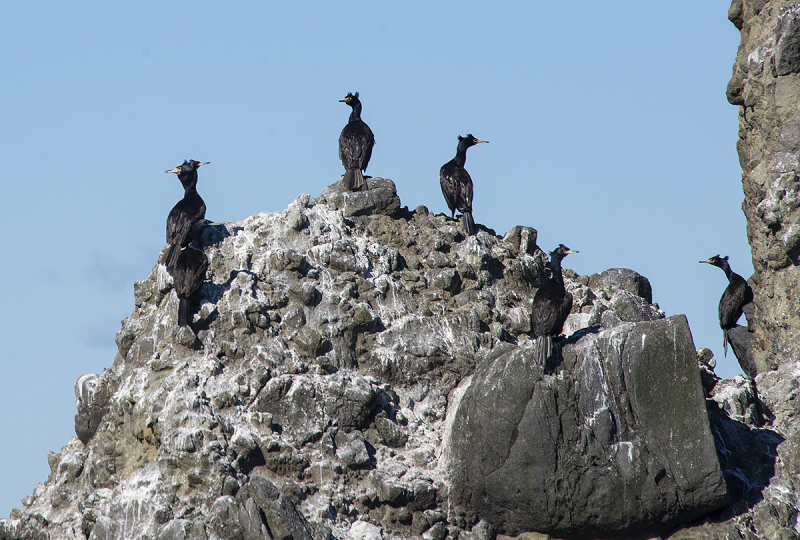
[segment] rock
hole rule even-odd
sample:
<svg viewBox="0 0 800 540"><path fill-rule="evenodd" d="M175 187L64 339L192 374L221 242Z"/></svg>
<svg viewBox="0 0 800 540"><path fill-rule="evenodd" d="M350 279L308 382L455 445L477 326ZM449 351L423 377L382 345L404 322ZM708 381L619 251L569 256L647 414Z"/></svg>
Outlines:
<svg viewBox="0 0 800 540"><path fill-rule="evenodd" d="M362 432L358 431L354 431L350 433L346 433L342 431L338 431L335 437L336 451L336 457L341 461L343 465L354 469L362 467L369 464L370 458Z"/></svg>
<svg viewBox="0 0 800 540"><path fill-rule="evenodd" d="M106 380L101 376L94 374L86 374L78 378L75 383L76 405L78 412L75 416L75 432L78 438L86 445L97 430L102 419L108 410L109 398L109 391Z"/></svg>
<svg viewBox="0 0 800 540"><path fill-rule="evenodd" d="M494 398L511 399L516 413L492 416L487 432L497 437L459 452L459 466L514 438L504 432L514 414L526 420L509 449L510 464L522 462L530 475L503 469L488 477L487 505L521 479L542 479L534 461L552 441L559 450L557 490L520 489L527 497L559 494L545 513L530 513L566 528L565 507L608 537L628 518L631 533L693 517L714 506L707 503L715 477L707 446L708 416L715 423L725 478L737 488L738 499L716 516L747 512L772 528L785 527L795 493L791 484L767 485L769 465L791 480L791 468L770 457L783 451L788 465L796 462L768 431L773 420L785 441L795 440L793 396L800 384L792 369L733 386L723 380L708 388L710 413L691 390L700 377L675 360L689 354L698 365L683 319L668 319L650 300L645 279L629 269L582 277L565 268L565 284L575 300L567 338L559 344L563 359L553 375L543 376L537 366L516 370L531 351L529 308L544 273L544 254L537 246L535 229L515 226L503 239L488 231L466 238L459 224L423 209L401 209L391 181L368 178L370 190L353 194L331 185L317 200L302 195L283 212L255 214L244 220L209 227L203 237L210 265L194 329L176 329L171 277L160 264L134 288L135 307L117 336L119 352L108 371L79 380L77 438L47 457L52 472L0 526L0 539L21 540L40 533L51 540L96 539L221 539L325 540L357 535L438 540L492 540L499 523L518 510L511 505L483 508L451 485L453 445L440 457L441 441L471 440L470 421L452 422L460 405L475 401L480 385ZM536 438L525 406L558 406L562 423ZM681 408L660 407L652 410L680 390ZM631 505L622 509L608 493L627 493ZM685 436L700 420L706 425L694 438ZM706 492L695 477L705 473ZM596 511L604 501L612 511Z"/></svg>
<svg viewBox="0 0 800 540"><path fill-rule="evenodd" d="M693 343L685 317L677 316L668 319L621 326L588 336L564 348L557 376L544 376L531 345L497 355L477 368L457 405L452 407L447 422L454 427L445 441L444 455L448 457L452 476L451 500L482 516L501 532L514 535L532 530L563 536L582 534L611 534L615 531L667 529L676 523L698 516L725 505L728 498L704 408ZM692 455L691 464L685 462L686 453Z"/></svg>
<svg viewBox="0 0 800 540"><path fill-rule="evenodd" d="M743 370L752 376L778 368L781 362L790 362L800 356L800 297L795 293L800 285L798 266L800 262L800 187L797 180L798 160L800 153L800 93L795 79L800 68L800 7L794 2L779 0L737 1L732 3L728 16L741 31L741 40L729 86L729 101L740 107L737 149L742 170L743 211L747 219L747 231L755 273L749 281L754 293L755 314L750 325L751 337L739 332L742 348L749 350L742 364Z"/></svg>
<svg viewBox="0 0 800 540"><path fill-rule="evenodd" d="M632 270L621 268L614 268L589 276L589 286L593 289L600 289L607 292L609 298L613 297L616 292L621 290L626 291L645 300L648 304L652 304L652 289L648 279Z"/></svg>
<svg viewBox="0 0 800 540"><path fill-rule="evenodd" d="M408 436L397 424L386 418L380 417L375 417L375 423L376 427L384 443L388 446L394 448L400 448L404 446L408 440Z"/></svg>
<svg viewBox="0 0 800 540"><path fill-rule="evenodd" d="M536 244L537 238L537 230L531 227L519 226L515 226L506 233L503 239L512 247L515 255L520 254L536 255L538 248Z"/></svg>
<svg viewBox="0 0 800 540"><path fill-rule="evenodd" d="M349 536L351 540L383 540L382 529L368 522L362 521L355 521L351 526L349 532Z"/></svg>
<svg viewBox="0 0 800 540"><path fill-rule="evenodd" d="M316 200L311 200L312 204L325 204L342 211L346 217L376 214L392 215L400 209L400 200L396 192L395 184L390 179L376 178L366 178L368 188L366 191L352 192L345 189L341 180L327 187Z"/></svg>
<svg viewBox="0 0 800 540"><path fill-rule="evenodd" d="M729 329L725 332L732 350L744 373L750 377L755 377L758 373L758 368L752 354L753 346L753 334L747 328L737 325L733 328Z"/></svg>

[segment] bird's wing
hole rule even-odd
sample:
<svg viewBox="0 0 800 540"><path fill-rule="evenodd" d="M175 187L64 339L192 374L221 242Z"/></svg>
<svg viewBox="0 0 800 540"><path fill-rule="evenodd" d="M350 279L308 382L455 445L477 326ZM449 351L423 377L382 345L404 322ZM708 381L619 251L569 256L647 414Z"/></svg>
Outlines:
<svg viewBox="0 0 800 540"><path fill-rule="evenodd" d="M718 311L720 326L724 329L732 328L736 323L742 314L742 308L746 302L748 289L747 283L739 276L739 280L733 279L724 292L720 300Z"/></svg>
<svg viewBox="0 0 800 540"><path fill-rule="evenodd" d="M459 188L459 204L458 209L462 212L472 212L473 190L473 183L469 174L464 168L459 168L457 177Z"/></svg>
<svg viewBox="0 0 800 540"><path fill-rule="evenodd" d="M196 221L204 219L206 207L201 198L199 201L192 201L196 204L190 204L185 200L180 201L172 210L168 216L167 221L167 243L186 246L192 241L192 228Z"/></svg>
<svg viewBox="0 0 800 540"><path fill-rule="evenodd" d="M355 121L347 124L340 134L339 145L339 154L345 168L354 169L365 169L371 155L372 147L374 143L374 136L371 130L365 123Z"/></svg>
<svg viewBox="0 0 800 540"><path fill-rule="evenodd" d="M558 307L555 296L554 282L548 282L537 291L534 297L532 308L532 321L534 334L538 336L551 335L556 323L558 312Z"/></svg>
<svg viewBox="0 0 800 540"><path fill-rule="evenodd" d="M455 177L453 168L455 168L452 163L448 163L440 168L440 183L443 195L449 208L452 210L456 209L458 201L458 184Z"/></svg>
<svg viewBox="0 0 800 540"><path fill-rule="evenodd" d="M561 334L563 331L563 326L571 311L573 303L573 294L566 292L559 306L557 319L555 323L554 334Z"/></svg>

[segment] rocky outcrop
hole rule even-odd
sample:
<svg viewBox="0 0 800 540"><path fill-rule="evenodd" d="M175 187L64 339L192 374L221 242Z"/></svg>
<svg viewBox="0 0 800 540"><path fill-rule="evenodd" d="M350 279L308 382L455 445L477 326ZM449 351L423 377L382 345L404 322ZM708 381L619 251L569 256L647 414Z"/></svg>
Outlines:
<svg viewBox="0 0 800 540"><path fill-rule="evenodd" d="M599 537L651 529L664 530L726 505L728 499L705 409L694 347L685 317L679 316L649 322L626 323L568 342L563 349L563 361L556 375L543 375L531 345L499 350L468 379L461 398L453 406L451 434L444 447L451 457L452 482L451 501L469 507L479 516L485 516L500 532L514 534L534 530L561 536Z"/></svg>
<svg viewBox="0 0 800 540"><path fill-rule="evenodd" d="M561 362L550 376L531 362L536 345L531 338L530 303L544 275L544 254L536 244L536 229L518 226L501 238L485 228L466 238L459 223L421 208L402 208L391 180L369 178L369 191L348 194L337 182L316 199L303 194L285 211L209 227L203 236L210 269L191 328L176 327L178 302L168 272L160 265L134 287L135 307L117 335L118 352L112 367L99 376L84 376L77 384L76 437L50 458L51 474L0 527L0 539L232 539L423 538L427 540L491 540L495 534L537 530L573 537L662 531L724 504L726 488L720 477L755 465L744 460L717 461L713 452L688 325L682 316L665 319L644 276L618 268L588 277L563 271L574 301L561 346ZM754 507L763 479L742 486L743 513ZM480 478L483 457L495 460L496 477ZM550 512L524 515L539 503L543 486ZM508 460L495 459L494 451L508 453ZM481 397L494 387L493 402ZM490 421L502 409L504 421Z"/></svg>
<svg viewBox="0 0 800 540"><path fill-rule="evenodd" d="M742 207L747 219L747 230L755 272L750 281L755 295L754 335L751 343L754 372L761 373L774 369L782 362L800 358L800 298L796 293L800 285L800 192L798 186L798 157L800 153L800 13L800 3L783 0L733 0L728 15L741 33L741 42L727 91L728 100L739 107L739 138L737 148L743 172L742 179L745 198Z"/></svg>

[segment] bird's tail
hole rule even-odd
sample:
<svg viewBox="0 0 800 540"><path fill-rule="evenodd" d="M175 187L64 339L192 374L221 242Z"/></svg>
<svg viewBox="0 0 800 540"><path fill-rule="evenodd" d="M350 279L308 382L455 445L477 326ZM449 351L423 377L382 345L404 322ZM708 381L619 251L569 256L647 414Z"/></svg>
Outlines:
<svg viewBox="0 0 800 540"><path fill-rule="evenodd" d="M536 338L537 360L538 364L542 367L543 371L547 373L549 370L549 361L553 353L553 344L554 346L553 337L544 335Z"/></svg>
<svg viewBox="0 0 800 540"><path fill-rule="evenodd" d="M472 215L471 211L467 211L462 214L463 221L465 232L469 235L475 235L476 231L475 224Z"/></svg>
<svg viewBox="0 0 800 540"><path fill-rule="evenodd" d="M164 265L168 267L175 265L180 254L181 250L181 246L178 244L171 244L168 250L163 259Z"/></svg>
<svg viewBox="0 0 800 540"><path fill-rule="evenodd" d="M178 316L178 325L183 327L188 326L191 318L191 303L190 299L182 298L179 299Z"/></svg>
<svg viewBox="0 0 800 540"><path fill-rule="evenodd" d="M727 357L728 343L728 341L727 330L723 329L723 339L724 357Z"/></svg>
<svg viewBox="0 0 800 540"><path fill-rule="evenodd" d="M366 187L366 183L364 179L362 171L359 169L347 169L344 178L344 184L346 188L350 191L358 191Z"/></svg>

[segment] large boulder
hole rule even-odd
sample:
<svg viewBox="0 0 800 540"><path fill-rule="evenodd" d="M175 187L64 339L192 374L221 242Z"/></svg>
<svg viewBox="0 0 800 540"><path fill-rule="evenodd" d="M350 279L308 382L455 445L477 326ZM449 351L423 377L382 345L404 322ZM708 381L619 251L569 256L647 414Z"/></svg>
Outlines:
<svg viewBox="0 0 800 540"><path fill-rule="evenodd" d="M539 531L561 536L591 535L601 537L663 529L697 517L726 504L728 497L709 426L692 339L685 316L674 316L667 319L619 325L595 334L588 334L563 349L563 360L554 375L544 375L536 361L536 345L502 348L478 367L467 383L454 391L448 417L449 433L443 446L452 483L451 501L490 521L500 532L514 535L527 531Z"/></svg>

